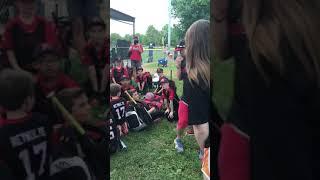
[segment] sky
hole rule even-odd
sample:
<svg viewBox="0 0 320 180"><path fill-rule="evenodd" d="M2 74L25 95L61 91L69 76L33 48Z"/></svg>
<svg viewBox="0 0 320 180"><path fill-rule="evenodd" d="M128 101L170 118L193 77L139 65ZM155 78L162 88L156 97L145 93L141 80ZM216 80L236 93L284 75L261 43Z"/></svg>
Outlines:
<svg viewBox="0 0 320 180"><path fill-rule="evenodd" d="M161 30L164 25L168 23L168 0L110 0L110 7L117 10L127 14L136 18L136 22L135 31L136 33L145 34L146 31L149 25L153 25L157 30ZM123 36L126 34L132 34L133 29L131 25L124 24L120 22L110 19L110 33L117 33ZM177 23L177 19L172 19L171 24Z"/></svg>

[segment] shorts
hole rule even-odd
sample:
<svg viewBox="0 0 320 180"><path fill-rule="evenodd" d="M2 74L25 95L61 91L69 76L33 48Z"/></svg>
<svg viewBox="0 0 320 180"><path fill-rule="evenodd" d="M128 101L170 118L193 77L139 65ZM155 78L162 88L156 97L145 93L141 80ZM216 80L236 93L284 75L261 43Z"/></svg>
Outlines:
<svg viewBox="0 0 320 180"><path fill-rule="evenodd" d="M179 119L178 117L177 129L179 130L180 129L185 129L188 125L188 106L184 101L180 100L179 102L178 115Z"/></svg>
<svg viewBox="0 0 320 180"><path fill-rule="evenodd" d="M131 60L131 67L136 68L141 67L141 60Z"/></svg>
<svg viewBox="0 0 320 180"><path fill-rule="evenodd" d="M204 151L204 153L202 161L202 166L201 170L206 178L207 179L209 180L210 178L210 148L205 148Z"/></svg>
<svg viewBox="0 0 320 180"><path fill-rule="evenodd" d="M83 17L91 18L94 17L98 17L99 15L99 10L97 2L97 0L67 0L67 3L69 15L70 18Z"/></svg>

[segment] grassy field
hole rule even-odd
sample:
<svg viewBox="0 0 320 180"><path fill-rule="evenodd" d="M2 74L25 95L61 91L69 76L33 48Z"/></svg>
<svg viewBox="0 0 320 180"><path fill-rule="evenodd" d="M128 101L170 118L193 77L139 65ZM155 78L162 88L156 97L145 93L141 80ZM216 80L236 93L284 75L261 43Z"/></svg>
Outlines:
<svg viewBox="0 0 320 180"><path fill-rule="evenodd" d="M121 180L132 179L136 180L143 179L151 180L156 179L173 179L194 180L201 179L202 175L200 170L201 166L200 162L198 159L197 148L197 144L193 136L185 136L183 140L185 147L185 152L178 154L174 148L174 144L173 141L175 137L175 124L171 123L166 120L162 120L142 132L132 132L127 135L129 136L122 138L128 147L128 150L124 152L119 152L111 156L110 169L111 180ZM143 66L145 70L154 74L158 64L154 63L145 63ZM173 62L170 62L168 67L164 68L164 74L170 77L170 71L173 70L173 77L175 77L175 67ZM176 81L178 95L180 96L182 92L182 83L175 78L172 79Z"/></svg>

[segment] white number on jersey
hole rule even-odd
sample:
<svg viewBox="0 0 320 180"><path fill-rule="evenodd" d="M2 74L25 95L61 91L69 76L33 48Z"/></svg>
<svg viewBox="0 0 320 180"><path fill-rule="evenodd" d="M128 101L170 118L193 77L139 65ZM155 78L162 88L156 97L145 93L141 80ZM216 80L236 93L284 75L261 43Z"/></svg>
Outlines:
<svg viewBox="0 0 320 180"><path fill-rule="evenodd" d="M118 117L119 120L125 116L125 107L124 106L122 107L116 109L116 110Z"/></svg>
<svg viewBox="0 0 320 180"><path fill-rule="evenodd" d="M44 165L45 165L46 157L47 144L46 142L42 142L42 143L35 145L32 148L32 152L30 153L28 149L25 149L19 153L19 157L22 162L25 169L27 175L26 179L29 180L34 180L35 178L35 172L32 172L31 164L30 160L30 156L39 155L41 152L41 158L40 165L38 170L37 175L40 176L45 172Z"/></svg>

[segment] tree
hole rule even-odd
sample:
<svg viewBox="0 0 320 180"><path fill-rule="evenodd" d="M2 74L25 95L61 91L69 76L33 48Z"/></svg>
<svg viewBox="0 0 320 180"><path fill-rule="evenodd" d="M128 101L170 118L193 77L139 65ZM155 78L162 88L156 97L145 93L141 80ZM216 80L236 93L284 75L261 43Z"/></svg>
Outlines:
<svg viewBox="0 0 320 180"><path fill-rule="evenodd" d="M154 43L158 45L159 44L161 44L161 33L152 25L150 25L147 29L146 33L144 37L144 43L147 44Z"/></svg>
<svg viewBox="0 0 320 180"><path fill-rule="evenodd" d="M178 30L177 31L179 37L182 38L189 27L192 23L200 19L204 19L209 20L210 18L210 0L187 0L189 1L183 0L172 0L172 4L173 16L179 19L179 23L177 26Z"/></svg>
<svg viewBox="0 0 320 180"><path fill-rule="evenodd" d="M111 43L111 47L112 47L116 46L118 38L119 39L123 39L119 34L115 33L111 33L110 38Z"/></svg>
<svg viewBox="0 0 320 180"><path fill-rule="evenodd" d="M174 46L180 42L180 38L181 39L184 37L179 37L179 29L175 26L170 28L172 29L171 32L171 45ZM162 38L163 37L164 37L164 41L166 45L168 41L168 24L166 24L162 29L160 33Z"/></svg>

